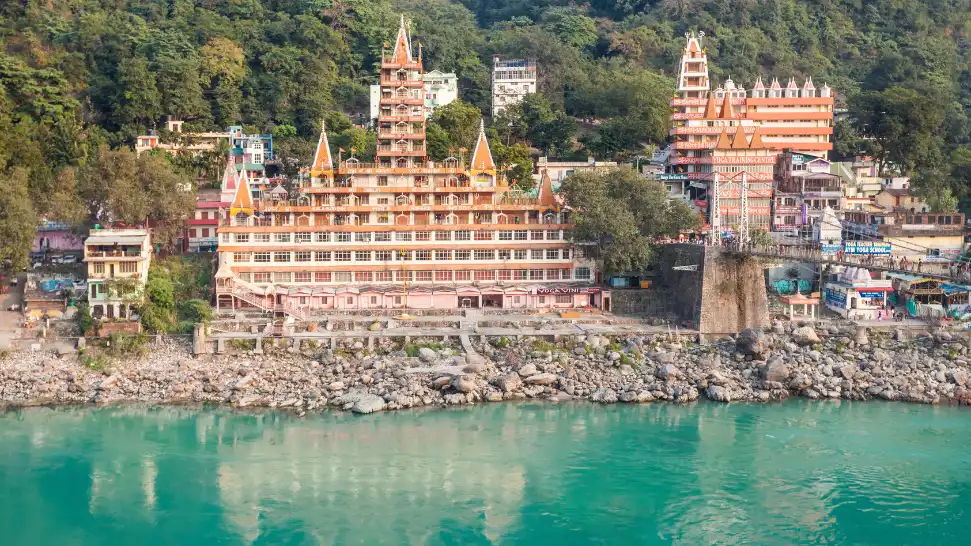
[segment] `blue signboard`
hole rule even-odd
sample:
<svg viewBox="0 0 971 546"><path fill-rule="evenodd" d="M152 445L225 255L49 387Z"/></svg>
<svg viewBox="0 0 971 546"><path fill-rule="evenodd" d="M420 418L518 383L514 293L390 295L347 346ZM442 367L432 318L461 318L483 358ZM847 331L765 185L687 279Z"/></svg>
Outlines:
<svg viewBox="0 0 971 546"><path fill-rule="evenodd" d="M828 305L840 308L845 308L846 304L846 294L842 291L825 288L825 300Z"/></svg>
<svg viewBox="0 0 971 546"><path fill-rule="evenodd" d="M882 298L885 292L881 290L874 291L872 290L858 290L858 294L863 298Z"/></svg>
<svg viewBox="0 0 971 546"><path fill-rule="evenodd" d="M842 250L842 245L838 244L821 244L821 253L824 255L835 255Z"/></svg>
<svg viewBox="0 0 971 546"><path fill-rule="evenodd" d="M846 241L843 245L844 253L848 255L890 255L892 247L891 243L876 241Z"/></svg>

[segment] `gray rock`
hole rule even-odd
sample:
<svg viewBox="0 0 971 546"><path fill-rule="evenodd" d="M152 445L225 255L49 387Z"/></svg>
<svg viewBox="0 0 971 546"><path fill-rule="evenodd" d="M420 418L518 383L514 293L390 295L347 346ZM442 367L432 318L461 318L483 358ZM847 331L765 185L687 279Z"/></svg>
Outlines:
<svg viewBox="0 0 971 546"><path fill-rule="evenodd" d="M256 374L250 373L239 380L233 385L233 389L238 390L248 388L257 380Z"/></svg>
<svg viewBox="0 0 971 546"><path fill-rule="evenodd" d="M470 393L476 391L476 386L475 382L470 379L461 376L453 378L451 385L455 390L464 393Z"/></svg>
<svg viewBox="0 0 971 546"><path fill-rule="evenodd" d="M775 355L769 358L762 370L762 379L768 381L784 383L788 381L790 373L790 368L779 355Z"/></svg>
<svg viewBox="0 0 971 546"><path fill-rule="evenodd" d="M634 374L634 370L630 365L624 364L625 365L621 365L619 370L622 375L632 375Z"/></svg>
<svg viewBox="0 0 971 546"><path fill-rule="evenodd" d="M386 404L385 400L379 396L372 394L364 394L357 399L352 405L351 409L354 413L363 414L368 414L382 410L385 408Z"/></svg>
<svg viewBox="0 0 971 546"><path fill-rule="evenodd" d="M664 352L659 352L654 355L654 359L661 364L672 364L678 359L674 353Z"/></svg>
<svg viewBox="0 0 971 546"><path fill-rule="evenodd" d="M523 384L522 378L515 371L502 377L497 380L497 386L504 392L508 393L521 388Z"/></svg>
<svg viewBox="0 0 971 546"><path fill-rule="evenodd" d="M612 362L618 361L621 357L620 353L619 353L615 351L612 351L607 354L607 359Z"/></svg>
<svg viewBox="0 0 971 546"><path fill-rule="evenodd" d="M730 393L725 387L714 385L710 385L705 391L706 397L711 400L721 402L731 402L731 397Z"/></svg>
<svg viewBox="0 0 971 546"><path fill-rule="evenodd" d="M869 340L866 328L861 326L862 327L858 327L856 331L855 342L858 346L867 345L869 344Z"/></svg>
<svg viewBox="0 0 971 546"><path fill-rule="evenodd" d="M97 385L96 390L106 390L111 388L117 385L120 381L120 377L116 374L112 374L103 380Z"/></svg>
<svg viewBox="0 0 971 546"><path fill-rule="evenodd" d="M328 385L328 388L332 391L337 391L345 389L345 384L341 381L334 381Z"/></svg>
<svg viewBox="0 0 971 546"><path fill-rule="evenodd" d="M538 371L535 365L531 363L527 363L519 368L518 372L521 377L527 377L531 375L534 375L538 373Z"/></svg>
<svg viewBox="0 0 971 546"><path fill-rule="evenodd" d="M819 338L812 326L807 325L793 330L792 335L793 341L799 345L806 346L815 344L820 342Z"/></svg>
<svg viewBox="0 0 971 546"><path fill-rule="evenodd" d="M438 356L436 352L432 348L423 347L419 349L418 355L421 360L427 363L431 363L435 362Z"/></svg>
<svg viewBox="0 0 971 546"><path fill-rule="evenodd" d="M760 357L766 353L769 349L769 343L766 335L760 330L750 328L746 328L736 337L736 348L742 353L747 356Z"/></svg>
<svg viewBox="0 0 971 546"><path fill-rule="evenodd" d="M549 385L553 384L557 380L557 376L551 373L542 373L538 374L532 375L525 379L526 384L539 385Z"/></svg>
<svg viewBox="0 0 971 546"><path fill-rule="evenodd" d="M605 388L597 390L590 395L590 400L594 402L606 404L618 402L618 395L613 389Z"/></svg>
<svg viewBox="0 0 971 546"><path fill-rule="evenodd" d="M798 373L790 380L788 385L790 389L801 390L806 388L812 385L811 379L802 373Z"/></svg>
<svg viewBox="0 0 971 546"><path fill-rule="evenodd" d="M872 351L871 356L872 360L878 363L884 362L890 358L890 356L884 349L876 348Z"/></svg>
<svg viewBox="0 0 971 546"><path fill-rule="evenodd" d="M959 370L957 370L950 373L950 378L952 382L959 386L965 386L968 382L969 376L967 372Z"/></svg>
<svg viewBox="0 0 971 546"><path fill-rule="evenodd" d="M681 377L682 373L677 367L672 364L666 364L657 369L656 376L660 379L667 381L672 381Z"/></svg>
<svg viewBox="0 0 971 546"><path fill-rule="evenodd" d="M477 362L471 363L465 365L462 369L464 373L476 374L480 374L486 371L487 367L484 362Z"/></svg>
<svg viewBox="0 0 971 546"><path fill-rule="evenodd" d="M586 348L583 346L578 346L573 349L573 353L578 356L587 354L586 353Z"/></svg>
<svg viewBox="0 0 971 546"><path fill-rule="evenodd" d="M845 379L849 380L854 378L858 370L856 366L851 364L847 364L840 367L839 370L841 376Z"/></svg>

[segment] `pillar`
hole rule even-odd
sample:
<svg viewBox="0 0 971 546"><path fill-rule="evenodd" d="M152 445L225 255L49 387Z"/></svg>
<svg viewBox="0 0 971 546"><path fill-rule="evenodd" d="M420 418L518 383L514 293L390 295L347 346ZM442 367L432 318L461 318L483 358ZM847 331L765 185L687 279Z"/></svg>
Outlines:
<svg viewBox="0 0 971 546"><path fill-rule="evenodd" d="M263 352L262 346L263 338L262 336L258 336L257 338L256 336L256 343L254 349L254 353L258 354L262 354Z"/></svg>
<svg viewBox="0 0 971 546"><path fill-rule="evenodd" d="M225 340L219 337L216 341L216 352L217 354L221 354L225 353Z"/></svg>

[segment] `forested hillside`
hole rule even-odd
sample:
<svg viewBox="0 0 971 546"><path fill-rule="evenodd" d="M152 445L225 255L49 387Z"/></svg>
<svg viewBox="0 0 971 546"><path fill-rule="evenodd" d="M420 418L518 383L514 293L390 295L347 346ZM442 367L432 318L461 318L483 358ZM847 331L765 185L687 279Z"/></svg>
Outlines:
<svg viewBox="0 0 971 546"><path fill-rule="evenodd" d="M413 39L421 43L427 69L453 70L459 75L462 100L487 113L492 54L538 58L542 91L494 132L507 165L525 160L527 145L550 154L628 158L664 142L675 65L686 30L704 30L716 82L728 76L749 88L757 75L808 77L833 87L849 114L839 125L839 152L868 151L890 167L916 172L918 181L944 205L966 194L971 175L967 111L971 100L971 80L966 59L971 28L971 0L592 0L588 3L552 0L21 0L0 3L0 168L9 190L0 193L0 240L13 241L24 219L42 215L70 220L176 214L183 203L171 203L172 211L130 205L103 196L143 189L157 196L205 166L185 159L170 162L171 177L150 176L148 160L131 172L122 172L137 161L111 149L127 146L169 113L185 119L187 129L219 128L236 123L275 133L275 146L291 171L310 155L321 118L327 118L333 144L367 149L374 139L352 126L367 109L367 85L377 80L376 66L383 44L392 40L401 13L411 22ZM463 144L477 112L459 103L429 127L432 152Z"/></svg>

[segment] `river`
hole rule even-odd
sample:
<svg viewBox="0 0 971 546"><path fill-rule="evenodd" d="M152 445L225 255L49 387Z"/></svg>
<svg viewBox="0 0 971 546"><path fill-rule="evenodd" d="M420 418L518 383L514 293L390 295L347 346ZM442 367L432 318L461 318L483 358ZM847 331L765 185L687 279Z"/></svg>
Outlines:
<svg viewBox="0 0 971 546"><path fill-rule="evenodd" d="M689 405L496 404L457 409L354 415L330 412L301 418L285 413L163 407L24 409L0 413L0 537L9 545L421 544L436 545L515 544L956 544L971 541L971 414L967 409L874 402L855 403L796 400L774 405L700 403Z"/></svg>

